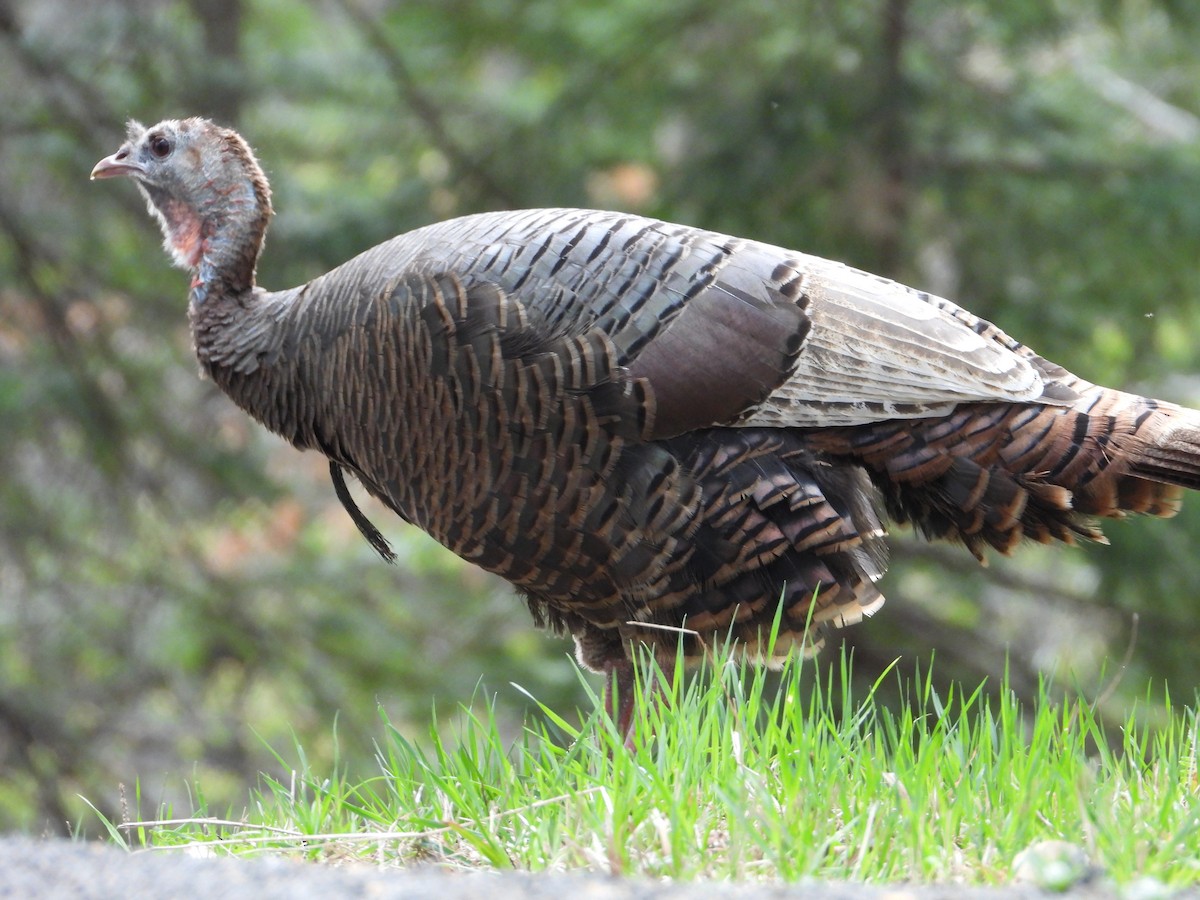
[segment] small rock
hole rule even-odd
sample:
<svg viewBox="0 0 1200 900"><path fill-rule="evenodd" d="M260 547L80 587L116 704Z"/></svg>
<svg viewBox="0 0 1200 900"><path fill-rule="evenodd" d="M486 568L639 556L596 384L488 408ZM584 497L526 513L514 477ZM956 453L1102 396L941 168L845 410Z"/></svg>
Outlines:
<svg viewBox="0 0 1200 900"><path fill-rule="evenodd" d="M1120 891L1119 896L1124 900L1169 900L1177 895L1176 891L1157 879L1149 876L1144 876L1125 885Z"/></svg>
<svg viewBox="0 0 1200 900"><path fill-rule="evenodd" d="M1018 853L1014 859L1012 868L1014 880L1033 884L1045 890L1063 892L1089 879L1096 871L1084 850L1075 844L1059 840L1048 840L1033 844Z"/></svg>

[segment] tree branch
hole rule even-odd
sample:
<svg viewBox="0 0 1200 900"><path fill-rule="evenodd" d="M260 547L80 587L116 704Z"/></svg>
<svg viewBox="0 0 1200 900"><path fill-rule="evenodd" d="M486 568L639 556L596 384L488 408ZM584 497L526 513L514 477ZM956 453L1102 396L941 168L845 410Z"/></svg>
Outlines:
<svg viewBox="0 0 1200 900"><path fill-rule="evenodd" d="M515 196L495 180L491 175L450 133L440 108L423 93L411 71L378 22L354 0L339 0L341 7L353 21L366 41L379 55L388 69L402 101L414 112L441 151L461 173L476 183L490 201L509 208L518 205Z"/></svg>

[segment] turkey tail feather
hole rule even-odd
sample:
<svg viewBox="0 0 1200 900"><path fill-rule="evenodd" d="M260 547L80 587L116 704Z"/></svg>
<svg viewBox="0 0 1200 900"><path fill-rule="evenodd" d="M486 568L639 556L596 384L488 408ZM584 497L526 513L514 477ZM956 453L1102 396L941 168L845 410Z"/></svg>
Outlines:
<svg viewBox="0 0 1200 900"><path fill-rule="evenodd" d="M883 495L891 516L912 524L928 537L959 540L981 559L986 546L1008 554L1023 540L1075 542L1077 538L1105 542L1096 518L1123 518L1128 512L1170 518L1180 509L1183 488L1200 489L1200 413L1130 394L1089 385L1070 407L1029 404L963 404L946 417L897 420L847 428L811 430L805 436L810 447L863 464Z"/></svg>
<svg viewBox="0 0 1200 900"><path fill-rule="evenodd" d="M1200 490L1200 413L1180 408L1168 408L1163 412L1169 415L1168 423L1152 444L1148 445L1130 467L1132 473L1149 480L1193 490Z"/></svg>

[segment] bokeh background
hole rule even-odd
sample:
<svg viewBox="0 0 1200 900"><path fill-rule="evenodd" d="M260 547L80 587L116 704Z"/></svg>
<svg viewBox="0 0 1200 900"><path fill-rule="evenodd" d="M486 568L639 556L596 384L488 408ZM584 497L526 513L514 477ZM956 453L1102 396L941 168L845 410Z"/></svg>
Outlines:
<svg viewBox="0 0 1200 900"><path fill-rule="evenodd" d="M490 703L515 735L534 697L562 711L588 706L567 642L536 633L512 592L361 499L401 552L394 568L377 560L336 502L321 459L283 446L198 378L185 326L186 274L169 268L157 230L130 184L87 182L91 165L121 144L125 121L204 114L243 130L269 171L278 212L259 275L270 289L305 281L392 234L452 215L507 207L577 205L626 209L823 254L953 298L1088 379L1200 406L1200 384L1200 5L1182 0L521 0L0 0L0 831L96 831L81 795L115 820L167 804L188 813L199 782L211 810L238 812L259 772L278 772L295 737L316 768L334 758L368 777L381 706L400 730L416 737L466 703ZM1029 550L981 569L965 551L898 538L883 614L846 633L860 678L871 680L890 663L996 687L1006 666L1014 689L1027 696L1042 675L1093 699L1112 722L1165 694L1190 703L1200 669L1200 502L1174 520L1110 524L1111 547Z"/></svg>

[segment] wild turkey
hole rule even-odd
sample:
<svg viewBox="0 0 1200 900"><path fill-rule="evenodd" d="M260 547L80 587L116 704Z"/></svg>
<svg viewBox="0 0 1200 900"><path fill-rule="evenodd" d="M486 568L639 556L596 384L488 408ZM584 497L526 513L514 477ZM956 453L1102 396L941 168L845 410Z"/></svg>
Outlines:
<svg viewBox="0 0 1200 900"><path fill-rule="evenodd" d="M1175 514L1183 488L1200 488L1200 412L1086 383L951 302L830 261L765 244L616 212L543 209L466 216L396 236L301 287L273 293L255 287L255 268L272 211L268 184L247 143L231 130L195 118L144 127L131 121L124 146L97 164L91 177L132 176L163 228L167 252L191 274L189 317L202 370L249 415L298 446L327 456L337 494L362 531L386 558L388 545L349 498L342 473L355 474L370 494L464 558L509 580L527 600L536 622L573 635L582 664L611 675L622 698L631 698L630 648L645 642L666 660L733 636L754 653L779 613L779 653L796 643L816 647L823 628L855 622L884 603L876 584L886 569L884 514L931 537L959 541L981 558L987 546L1007 554L1022 540L1103 540L1095 517ZM628 727L629 703L621 703L620 725Z"/></svg>

